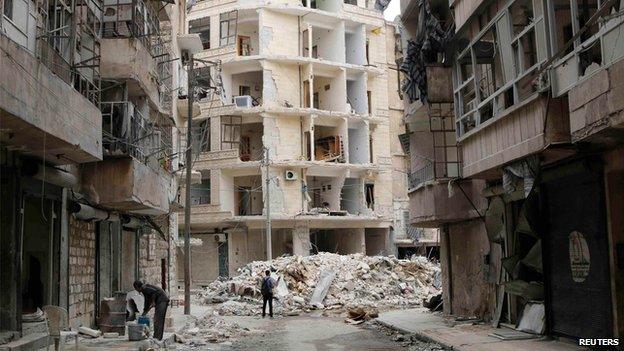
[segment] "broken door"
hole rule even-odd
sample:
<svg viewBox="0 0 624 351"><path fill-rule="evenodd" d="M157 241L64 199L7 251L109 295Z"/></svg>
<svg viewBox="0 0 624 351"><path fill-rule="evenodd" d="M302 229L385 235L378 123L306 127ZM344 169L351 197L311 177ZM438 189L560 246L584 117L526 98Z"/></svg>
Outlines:
<svg viewBox="0 0 624 351"><path fill-rule="evenodd" d="M544 242L545 246L544 255L547 290L546 290L548 322L551 331L556 334L579 338L609 338L613 336L609 257L605 205L601 171L591 171L585 168L585 163L578 162L575 173L566 168L565 175L544 183L544 196L549 222Z"/></svg>

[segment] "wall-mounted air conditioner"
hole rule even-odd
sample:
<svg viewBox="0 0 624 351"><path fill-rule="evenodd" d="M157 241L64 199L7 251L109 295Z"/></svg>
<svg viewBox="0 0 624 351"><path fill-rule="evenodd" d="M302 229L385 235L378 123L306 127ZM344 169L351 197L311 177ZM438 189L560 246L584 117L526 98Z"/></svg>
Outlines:
<svg viewBox="0 0 624 351"><path fill-rule="evenodd" d="M251 108L252 106L252 100L251 96L247 95L241 95L243 96L238 96L234 97L234 102L236 107L245 108Z"/></svg>
<svg viewBox="0 0 624 351"><path fill-rule="evenodd" d="M219 243L223 243L227 241L227 238L225 234L215 234L214 237L214 241Z"/></svg>
<svg viewBox="0 0 624 351"><path fill-rule="evenodd" d="M296 180L297 179L297 175L296 172L291 170L287 170L286 172L285 170L285 180L292 181Z"/></svg>

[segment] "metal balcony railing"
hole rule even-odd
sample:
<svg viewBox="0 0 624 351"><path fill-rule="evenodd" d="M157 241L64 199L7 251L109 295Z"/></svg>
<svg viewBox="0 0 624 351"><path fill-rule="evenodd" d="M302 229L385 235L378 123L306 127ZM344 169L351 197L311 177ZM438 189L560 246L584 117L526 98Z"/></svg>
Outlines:
<svg viewBox="0 0 624 351"><path fill-rule="evenodd" d="M413 172L408 175L408 184L410 189L416 188L422 184L429 181L459 177L459 173L460 161L448 161L444 162L436 161L430 161L429 163Z"/></svg>
<svg viewBox="0 0 624 351"><path fill-rule="evenodd" d="M165 170L171 170L170 158L172 154L172 131L170 126L156 124L145 118L131 102L123 101L119 102L101 102L102 120L103 144L104 154L110 156L132 156L146 163L155 159Z"/></svg>

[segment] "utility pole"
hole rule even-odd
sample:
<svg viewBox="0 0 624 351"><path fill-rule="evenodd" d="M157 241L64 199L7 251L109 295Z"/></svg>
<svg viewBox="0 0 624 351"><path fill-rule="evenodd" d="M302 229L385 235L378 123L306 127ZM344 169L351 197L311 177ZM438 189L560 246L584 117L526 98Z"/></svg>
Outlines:
<svg viewBox="0 0 624 351"><path fill-rule="evenodd" d="M186 172L185 203L185 218L184 269L184 298L184 315L191 315L190 278L190 266L191 262L190 241L190 226L191 204L191 184L192 180L191 176L192 170L192 125L193 111L194 89L194 63L193 56L191 53L188 64L188 83L187 92L188 110L187 129L186 152L185 164Z"/></svg>
<svg viewBox="0 0 624 351"><path fill-rule="evenodd" d="M270 203L270 185L269 162L269 150L266 146L264 149L265 153L265 161L264 159L266 174L266 178L265 182L266 186L266 235L267 245L266 249L267 253L267 260L272 260L272 237Z"/></svg>

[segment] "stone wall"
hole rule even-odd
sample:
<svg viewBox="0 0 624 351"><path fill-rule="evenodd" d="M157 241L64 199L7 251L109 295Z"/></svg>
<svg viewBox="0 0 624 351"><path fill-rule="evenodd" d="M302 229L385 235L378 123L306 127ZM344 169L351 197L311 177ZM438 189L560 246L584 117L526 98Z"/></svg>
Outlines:
<svg viewBox="0 0 624 351"><path fill-rule="evenodd" d="M73 326L77 324L87 326L93 326L95 323L95 284L96 244L95 223L77 220L71 216L69 223L69 311L70 325Z"/></svg>
<svg viewBox="0 0 624 351"><path fill-rule="evenodd" d="M168 257L168 243L158 234L153 232L141 235L139 246L139 271L140 279L147 283L162 287L162 261L164 258L168 271L168 276L165 277L167 284L167 288L171 287L176 289L176 273L175 266L176 258L175 254L176 250L171 250L171 257Z"/></svg>

